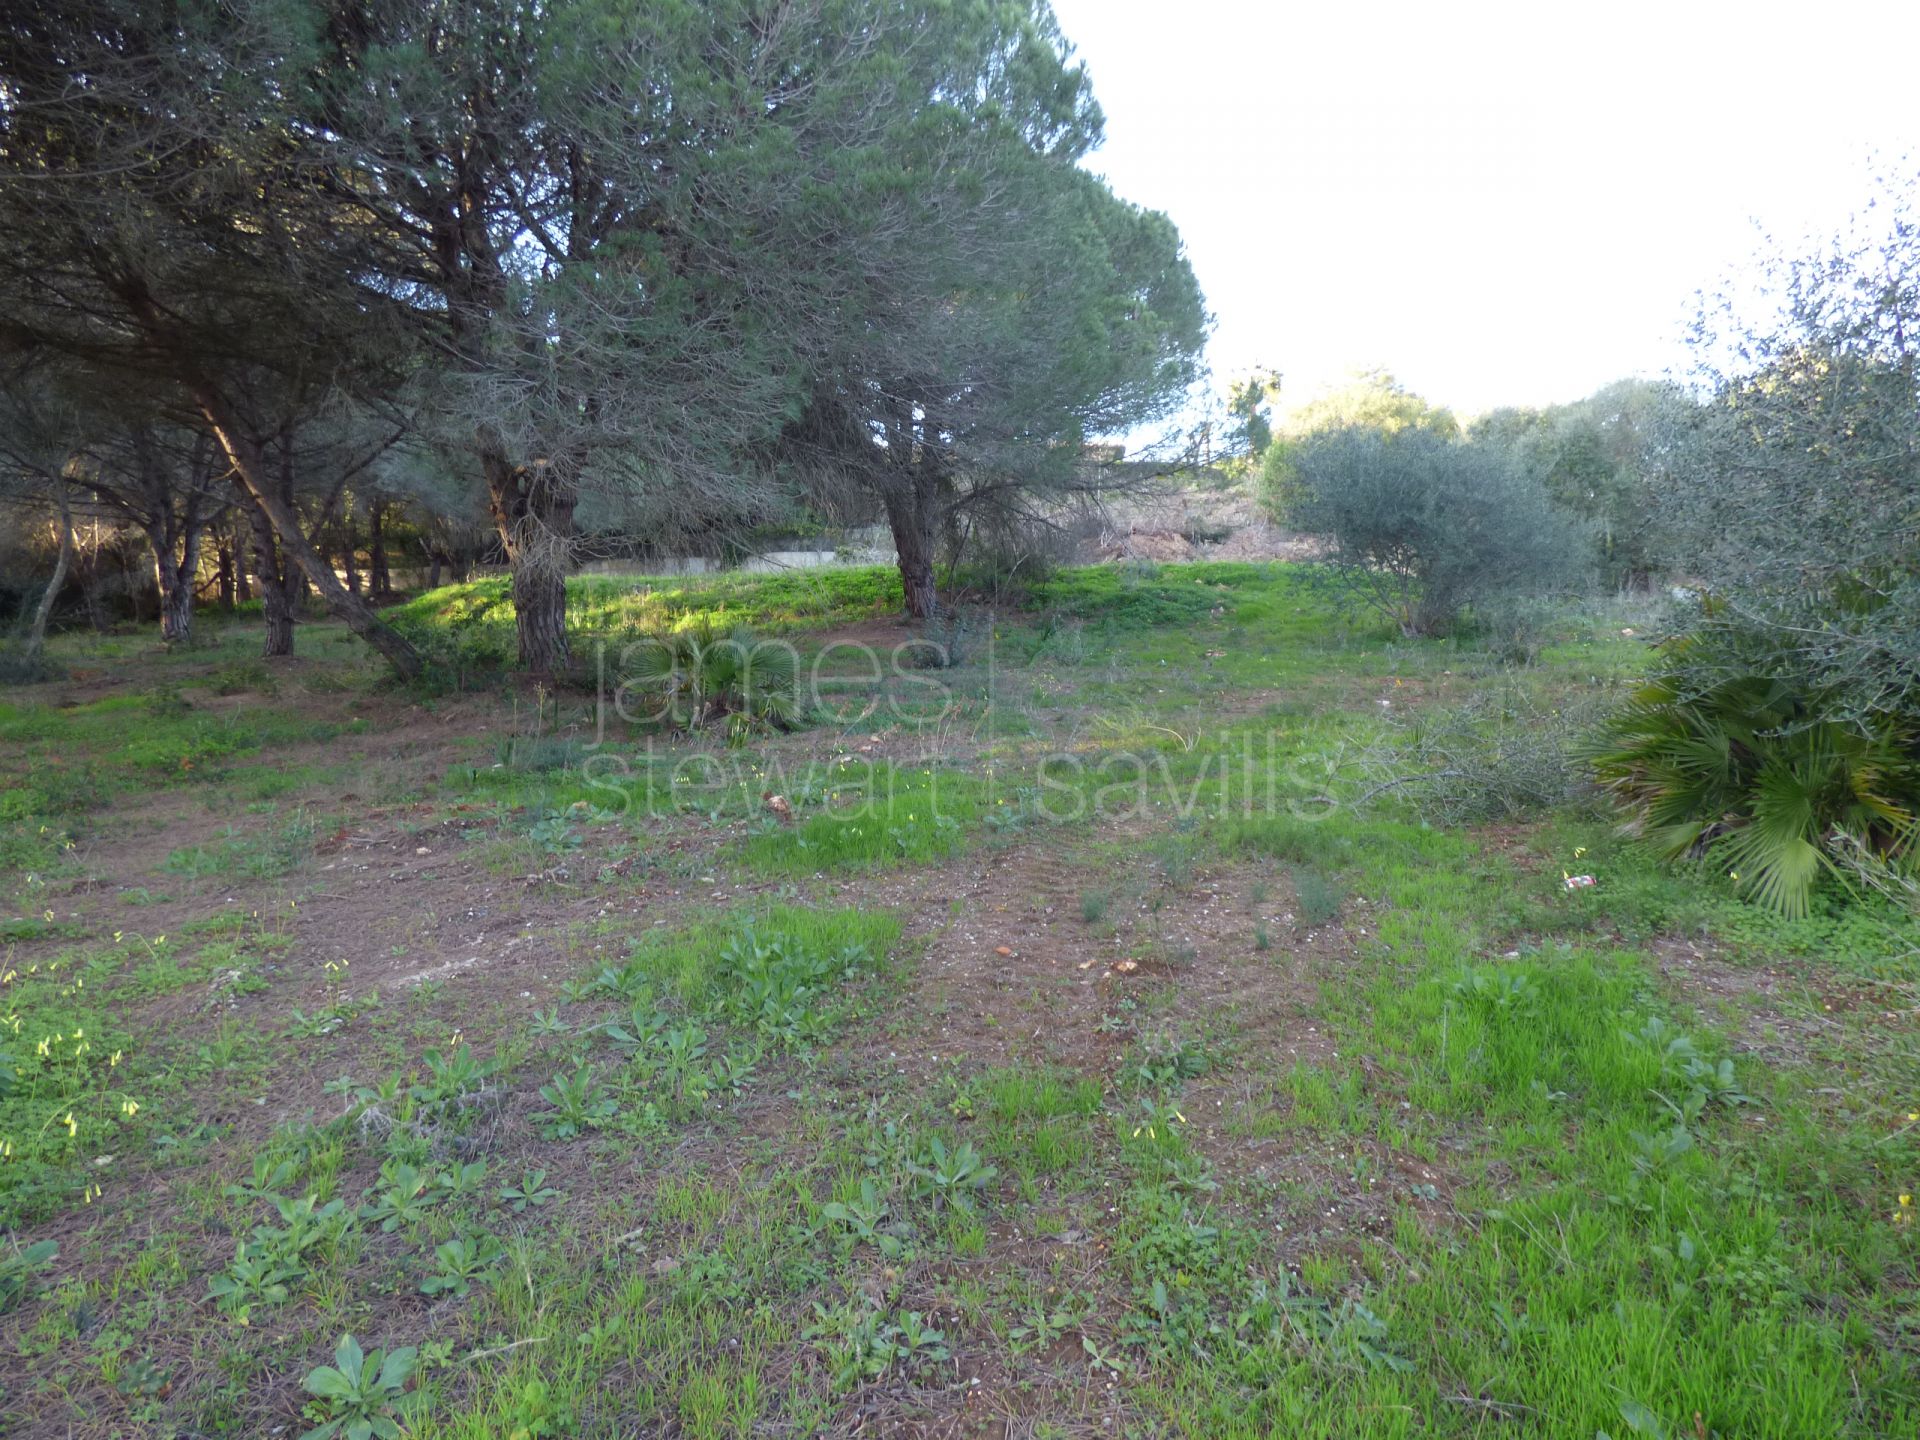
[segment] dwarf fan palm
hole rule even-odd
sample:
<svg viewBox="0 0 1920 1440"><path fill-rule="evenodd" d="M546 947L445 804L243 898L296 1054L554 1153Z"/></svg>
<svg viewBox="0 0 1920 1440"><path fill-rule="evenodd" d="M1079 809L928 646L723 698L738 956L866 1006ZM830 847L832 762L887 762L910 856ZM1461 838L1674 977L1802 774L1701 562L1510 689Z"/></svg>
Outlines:
<svg viewBox="0 0 1920 1440"><path fill-rule="evenodd" d="M1587 754L1599 779L1628 812L1627 828L1668 858L1709 854L1728 868L1741 892L1786 915L1804 915L1820 871L1841 872L1838 861L1845 852L1867 849L1896 870L1911 872L1920 860L1920 727L1897 716L1847 722L1824 718L1833 708L1786 680L1762 675L1731 675L1699 683L1696 650L1712 642L1699 633L1670 643L1664 671L1640 689Z"/></svg>

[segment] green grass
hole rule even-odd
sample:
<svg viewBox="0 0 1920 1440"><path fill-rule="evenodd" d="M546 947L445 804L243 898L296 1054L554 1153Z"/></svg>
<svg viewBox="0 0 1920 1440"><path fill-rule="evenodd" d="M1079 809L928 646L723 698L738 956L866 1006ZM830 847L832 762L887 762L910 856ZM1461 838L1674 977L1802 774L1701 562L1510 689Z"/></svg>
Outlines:
<svg viewBox="0 0 1920 1440"><path fill-rule="evenodd" d="M870 720L722 748L718 737L621 737L596 749L581 704L468 696L410 777L364 781L362 733L303 715L318 675L366 676L328 626L303 627L302 646L340 658L293 683L217 635L203 656L146 656L139 681L77 707L0 707L0 859L11 865L0 996L0 1218L10 1244L58 1232L63 1252L0 1306L0 1418L88 1432L250 1434L310 1425L300 1384L350 1331L367 1347L422 1346L409 1435L815 1434L965 1420L975 1373L1021 1433L1201 1436L1879 1437L1920 1427L1913 1355L1920 1242L1897 1197L1920 1190L1911 920L1832 892L1792 924L1753 911L1715 874L1658 866L1580 804L1493 832L1445 829L1399 791L1358 809L1348 757L1391 736L1386 711L1454 704L1497 682L1551 705L1603 695L1641 659L1604 611L1566 613L1539 666L1513 675L1470 641L1410 645L1340 611L1299 571L1239 564L1066 570L949 675L966 708L940 764L867 761ZM620 637L702 616L795 633L892 611L891 572L576 584L575 638ZM432 850L434 871L363 892L312 852L315 813ZM497 581L416 600L404 619L480 667L512 639ZM427 968L434 948L514 966L374 992L371 975ZM364 892L367 933L310 918ZM190 788L159 830L140 827L144 796ZM401 723L421 697L372 697L371 724ZM324 764L280 764L283 745L325 737ZM61 639L63 665L121 644ZM140 841L148 875L114 858L117 837Z"/></svg>
<svg viewBox="0 0 1920 1440"><path fill-rule="evenodd" d="M981 819L1002 809L1005 798L975 775L942 769L911 769L880 764L847 768L847 779L835 776L820 788L817 809L803 810L791 826L772 821L738 847L740 861L757 872L791 875L929 862L953 854L968 843Z"/></svg>
<svg viewBox="0 0 1920 1440"><path fill-rule="evenodd" d="M899 611L901 600L898 572L888 567L857 567L776 574L723 573L697 577L577 576L568 583L567 624L571 640L583 661L597 642L618 646L658 632L707 622L722 630L741 624L772 633L845 624ZM433 652L468 668L511 662L515 647L514 616L506 579L487 579L432 590L388 613L395 626Z"/></svg>

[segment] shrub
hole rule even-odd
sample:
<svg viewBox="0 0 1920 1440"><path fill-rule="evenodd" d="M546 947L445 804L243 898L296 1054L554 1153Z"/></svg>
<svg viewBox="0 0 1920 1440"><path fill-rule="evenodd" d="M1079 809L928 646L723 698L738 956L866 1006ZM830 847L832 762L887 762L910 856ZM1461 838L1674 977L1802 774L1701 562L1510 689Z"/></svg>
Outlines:
<svg viewBox="0 0 1920 1440"><path fill-rule="evenodd" d="M1589 752L1597 776L1628 813L1626 828L1667 858L1708 854L1728 869L1741 892L1791 917L1804 916L1815 881L1824 872L1844 878L1858 871L1859 856L1871 856L1894 877L1915 875L1920 851L1920 716L1892 714L1836 720L1847 708L1830 690L1792 678L1791 655L1772 646L1769 637L1710 612L1698 629L1667 642L1660 670L1607 726L1603 738Z"/></svg>
<svg viewBox="0 0 1920 1440"><path fill-rule="evenodd" d="M1573 702L1551 709L1542 706L1522 687L1511 685L1493 688L1459 706L1417 712L1392 726L1380 744L1358 754L1357 765L1370 782L1358 804L1382 794L1404 795L1423 819L1449 828L1526 818L1577 800L1587 785L1577 752L1598 718L1592 703Z"/></svg>
<svg viewBox="0 0 1920 1440"><path fill-rule="evenodd" d="M1300 496L1291 513L1300 529L1326 538L1330 547L1322 562L1350 594L1389 617L1408 638L1448 632L1463 606L1500 597L1565 592L1587 581L1593 549L1582 522L1555 507L1541 484L1501 444L1453 442L1419 427L1391 435L1358 428L1332 432L1301 447L1296 458Z"/></svg>
<svg viewBox="0 0 1920 1440"><path fill-rule="evenodd" d="M1444 440L1459 438L1459 425L1452 413L1409 391L1389 371L1362 371L1290 410L1281 419L1271 445L1262 454L1257 488L1261 503L1275 523L1302 525L1295 512L1304 494L1299 466L1302 455L1321 437L1346 430L1363 430L1386 438L1415 429Z"/></svg>
<svg viewBox="0 0 1920 1440"><path fill-rule="evenodd" d="M1920 186L1909 168L1833 243L1803 255L1776 256L1743 275L1734 296L1703 312L1695 327L1701 371L1712 392L1663 445L1663 490L1688 573L1742 614L1744 631L1766 637L1770 673L1786 674L1825 719L1852 723L1869 734L1886 714L1920 715L1920 359Z"/></svg>
<svg viewBox="0 0 1920 1440"><path fill-rule="evenodd" d="M46 657L44 653L29 654L22 648L0 642L0 685L26 685L65 678L66 672L64 668Z"/></svg>
<svg viewBox="0 0 1920 1440"><path fill-rule="evenodd" d="M743 627L721 633L704 620L687 628L654 635L629 648L621 658L628 671L627 685L650 699L654 717L673 728L692 728L726 717L785 728L798 717L796 651L786 642L760 640Z"/></svg>

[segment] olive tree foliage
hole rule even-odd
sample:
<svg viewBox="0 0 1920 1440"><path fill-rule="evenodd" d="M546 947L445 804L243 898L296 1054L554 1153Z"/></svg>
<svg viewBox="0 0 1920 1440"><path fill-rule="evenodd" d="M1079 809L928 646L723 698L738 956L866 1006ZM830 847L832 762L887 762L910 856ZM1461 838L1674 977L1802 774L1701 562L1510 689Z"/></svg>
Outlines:
<svg viewBox="0 0 1920 1440"><path fill-rule="evenodd" d="M1346 430L1365 430L1385 437L1416 429L1450 441L1460 436L1460 426L1450 410L1436 406L1404 387L1389 371L1374 369L1358 372L1343 383L1325 389L1283 413L1273 427L1271 440L1261 457L1258 485L1261 501L1274 521L1307 531L1312 528L1292 512L1297 501L1304 499L1298 461L1305 448L1319 437Z"/></svg>
<svg viewBox="0 0 1920 1440"><path fill-rule="evenodd" d="M1408 637L1446 634L1465 607L1578 590L1590 574L1591 541L1585 523L1555 505L1528 466L1507 445L1450 440L1423 426L1409 425L1395 435L1359 425L1325 432L1296 446L1296 496L1289 510L1295 524L1328 542L1322 563L1347 593L1390 619Z"/></svg>
<svg viewBox="0 0 1920 1440"><path fill-rule="evenodd" d="M1539 475L1554 502L1591 522L1602 579L1617 588L1644 587L1676 561L1670 527L1665 523L1660 485L1667 447L1676 428L1684 426L1696 402L1679 386L1663 381L1624 378L1577 402L1540 409L1502 408L1474 421L1468 431L1475 439L1507 444Z"/></svg>
<svg viewBox="0 0 1920 1440"><path fill-rule="evenodd" d="M1711 591L1716 628L1743 633L1739 643L1697 648L1749 673L1767 674L1821 699L1822 719L1843 721L1867 735L1912 726L1920 712L1920 178L1910 173L1886 182L1883 194L1849 231L1816 253L1777 255L1767 262L1759 300L1750 291L1704 304L1692 336L1706 400L1676 432L1663 475L1668 512L1688 567Z"/></svg>

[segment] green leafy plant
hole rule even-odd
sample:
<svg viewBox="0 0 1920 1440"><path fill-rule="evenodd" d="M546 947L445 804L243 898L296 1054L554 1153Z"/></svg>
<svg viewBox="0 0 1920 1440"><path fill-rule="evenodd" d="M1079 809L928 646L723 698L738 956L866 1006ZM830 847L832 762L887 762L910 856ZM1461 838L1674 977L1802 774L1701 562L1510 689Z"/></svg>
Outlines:
<svg viewBox="0 0 1920 1440"><path fill-rule="evenodd" d="M365 1354L352 1334L344 1334L336 1347L333 1366L320 1366L304 1377L303 1388L316 1399L307 1408L308 1417L322 1422L303 1434L300 1440L331 1440L336 1435L348 1440L398 1440L401 1422L413 1407L405 1389L417 1366L417 1352L412 1346Z"/></svg>
<svg viewBox="0 0 1920 1440"><path fill-rule="evenodd" d="M240 1241L236 1243L234 1259L227 1268L209 1278L208 1293L219 1309L243 1325L248 1324L253 1306L283 1304L290 1298L291 1285L303 1275L302 1268L255 1243Z"/></svg>
<svg viewBox="0 0 1920 1440"><path fill-rule="evenodd" d="M541 1087L539 1095L553 1107L551 1112L540 1115L537 1122L548 1139L570 1138L603 1123L617 1113L619 1107L590 1065L581 1064L571 1072L557 1072L548 1084Z"/></svg>
<svg viewBox="0 0 1920 1440"><path fill-rule="evenodd" d="M876 1380L897 1369L911 1376L914 1372L951 1356L944 1333L928 1324L920 1312L901 1312L892 1317L863 1305L849 1305L830 1310L816 1302L816 1323L805 1332L806 1337L820 1343L825 1350L837 1392L862 1382Z"/></svg>
<svg viewBox="0 0 1920 1440"><path fill-rule="evenodd" d="M1020 1323L1010 1326L1007 1333L1012 1352L1017 1355L1046 1350L1083 1323L1084 1315L1078 1308L1040 1305L1034 1305L1025 1312Z"/></svg>
<svg viewBox="0 0 1920 1440"><path fill-rule="evenodd" d="M411 1164L390 1160L382 1167L381 1178L384 1185L359 1212L361 1219L378 1223L383 1232L391 1233L404 1225L418 1224L426 1218L427 1210L440 1199L428 1175Z"/></svg>
<svg viewBox="0 0 1920 1440"><path fill-rule="evenodd" d="M1538 1007L1540 991L1534 976L1527 970L1515 967L1480 966L1469 969L1453 982L1451 993L1486 1011L1500 1015L1533 1013Z"/></svg>
<svg viewBox="0 0 1920 1440"><path fill-rule="evenodd" d="M498 1198L516 1213L522 1213L529 1207L542 1207L563 1197L545 1184L548 1171L544 1169L527 1170L518 1183L502 1186Z"/></svg>
<svg viewBox="0 0 1920 1440"><path fill-rule="evenodd" d="M827 1007L827 996L872 961L867 951L854 945L835 952L806 944L785 934L761 935L749 928L729 941L721 956L728 987L722 1009L727 1019L750 1026L774 1040L790 1047L822 1039L831 1027L833 1016Z"/></svg>
<svg viewBox="0 0 1920 1440"><path fill-rule="evenodd" d="M844 1202L829 1202L821 1207L822 1218L838 1226L857 1242L873 1244L886 1258L894 1259L904 1253L906 1241L911 1234L910 1227L892 1220L889 1206L876 1183L870 1179L862 1179L857 1198Z"/></svg>
<svg viewBox="0 0 1920 1440"><path fill-rule="evenodd" d="M276 1159L269 1155L257 1155L253 1160L251 1180L225 1186L222 1193L230 1199L254 1201L273 1201L282 1188L291 1184L296 1173L296 1167L291 1160Z"/></svg>
<svg viewBox="0 0 1920 1440"><path fill-rule="evenodd" d="M651 717L674 729L693 729L719 719L739 717L749 726L759 724L782 729L792 726L799 714L796 683L797 657L791 645L760 639L742 627L722 633L704 619L688 627L650 636L626 652L627 686L639 694Z"/></svg>
<svg viewBox="0 0 1920 1440"><path fill-rule="evenodd" d="M1910 717L1832 719L1840 700L1761 673L1725 674L1744 657L1763 665L1749 642L1710 613L1702 628L1667 643L1661 672L1640 688L1586 753L1597 777L1627 814L1626 828L1666 859L1705 855L1726 869L1740 893L1792 918L1807 914L1815 883L1823 873L1846 877L1850 855L1870 852L1898 874L1920 874L1920 724Z"/></svg>
<svg viewBox="0 0 1920 1440"><path fill-rule="evenodd" d="M997 1168L987 1164L968 1141L949 1148L941 1137L934 1135L907 1169L919 1194L933 1199L937 1205L950 1204L970 1209L974 1197L998 1176Z"/></svg>
<svg viewBox="0 0 1920 1440"><path fill-rule="evenodd" d="M0 1314L6 1313L38 1291L40 1277L58 1255L57 1245L52 1241L40 1241L22 1248L16 1244L0 1256Z"/></svg>
<svg viewBox="0 0 1920 1440"><path fill-rule="evenodd" d="M428 1074L410 1088L411 1097L420 1105L430 1107L450 1106L482 1088L493 1067L477 1058L469 1045L459 1044L448 1054L430 1050L423 1058Z"/></svg>
<svg viewBox="0 0 1920 1440"><path fill-rule="evenodd" d="M539 1377L532 1377L518 1383L512 1391L511 1400L512 1407L505 1433L506 1440L546 1440L569 1433L574 1423L573 1410L556 1401L547 1383Z"/></svg>
<svg viewBox="0 0 1920 1440"><path fill-rule="evenodd" d="M435 1248L436 1271L421 1283L420 1289L424 1294L462 1296L469 1293L472 1284L505 1258L505 1248L497 1237L486 1233L476 1233L444 1242Z"/></svg>
<svg viewBox="0 0 1920 1440"><path fill-rule="evenodd" d="M300 1264L306 1252L316 1247L336 1243L352 1224L355 1217L347 1212L343 1201L337 1199L321 1204L315 1195L308 1194L297 1199L277 1195L273 1199L281 1226L256 1226L253 1234L260 1253L294 1264Z"/></svg>

